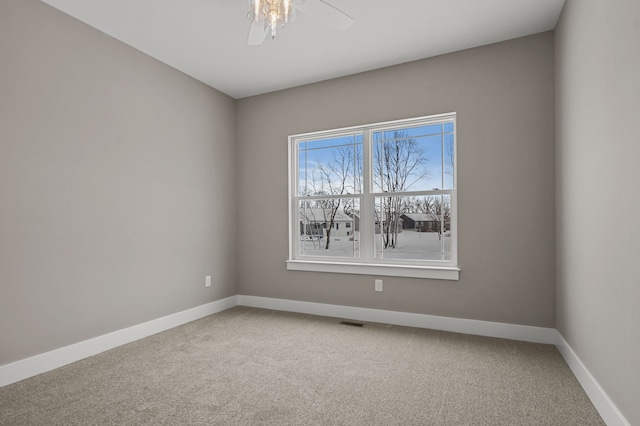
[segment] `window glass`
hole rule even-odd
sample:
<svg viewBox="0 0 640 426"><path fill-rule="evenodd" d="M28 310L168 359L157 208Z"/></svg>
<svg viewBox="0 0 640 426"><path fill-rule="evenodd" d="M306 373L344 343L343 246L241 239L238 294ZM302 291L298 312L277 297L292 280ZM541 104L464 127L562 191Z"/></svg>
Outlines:
<svg viewBox="0 0 640 426"><path fill-rule="evenodd" d="M373 132L373 158L374 192L398 192L452 188L453 156L453 133L446 133L444 124L402 127Z"/></svg>
<svg viewBox="0 0 640 426"><path fill-rule="evenodd" d="M375 258L381 260L391 260L395 259L412 260L446 261L451 259L451 226L450 195L432 195L431 196L415 197L398 196L392 197L375 197L375 236L374 240L375 252Z"/></svg>
<svg viewBox="0 0 640 426"><path fill-rule="evenodd" d="M298 145L298 161L299 195L319 195L356 194L362 192L362 136L357 134L302 141Z"/></svg>
<svg viewBox="0 0 640 426"><path fill-rule="evenodd" d="M359 231L355 223L356 219L355 211L359 209L359 200L354 198L332 198L326 199L303 200L299 202L298 214L299 220L299 229L296 230L300 238L299 249L299 254L303 256L333 256L354 258L359 256Z"/></svg>

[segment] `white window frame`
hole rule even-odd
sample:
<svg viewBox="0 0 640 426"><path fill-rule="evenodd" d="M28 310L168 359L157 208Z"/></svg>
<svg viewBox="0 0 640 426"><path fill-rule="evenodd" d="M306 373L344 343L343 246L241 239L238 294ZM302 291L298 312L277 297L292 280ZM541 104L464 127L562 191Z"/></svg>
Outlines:
<svg viewBox="0 0 640 426"><path fill-rule="evenodd" d="M458 280L460 271L457 256L457 185L457 133L456 112L450 113L370 124L294 135L288 137L289 191L289 257L286 263L288 270L405 277ZM454 184L452 189L401 192L388 195L407 195L412 196L445 194L450 196L451 253L449 261L375 260L373 239L375 223L373 213L375 197L381 194L374 192L373 173L372 169L373 158L371 137L374 132L419 125L441 124L440 123L452 122L454 126L453 180ZM307 198L299 196L297 185L299 168L297 147L299 142L352 134L363 135L363 193L349 196L360 199L361 218L360 223L360 258L338 258L331 256L299 256L299 217L298 210L299 200ZM345 198L344 194L337 196L322 196L322 198Z"/></svg>

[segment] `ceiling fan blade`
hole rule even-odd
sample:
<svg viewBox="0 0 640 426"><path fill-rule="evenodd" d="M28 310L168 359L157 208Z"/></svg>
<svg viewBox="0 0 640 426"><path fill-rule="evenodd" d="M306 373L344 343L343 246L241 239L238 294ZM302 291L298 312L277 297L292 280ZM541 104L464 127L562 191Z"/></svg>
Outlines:
<svg viewBox="0 0 640 426"><path fill-rule="evenodd" d="M264 26L263 22L255 21L255 20L251 22L248 38L247 45L261 45L266 37L266 31L264 30Z"/></svg>
<svg viewBox="0 0 640 426"><path fill-rule="evenodd" d="M352 25L354 21L351 17L333 6L321 0L300 0L295 3L297 9L304 14L317 21L342 31L344 31Z"/></svg>

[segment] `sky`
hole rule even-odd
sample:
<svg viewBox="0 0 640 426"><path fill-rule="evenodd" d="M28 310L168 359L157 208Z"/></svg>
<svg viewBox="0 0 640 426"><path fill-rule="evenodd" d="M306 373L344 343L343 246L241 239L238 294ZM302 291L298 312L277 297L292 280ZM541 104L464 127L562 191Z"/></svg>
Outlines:
<svg viewBox="0 0 640 426"><path fill-rule="evenodd" d="M413 153L404 164L415 164L414 172L407 181L412 184L404 190L452 189L454 184L453 179L454 175L451 154L454 142L453 123L438 124L391 128L372 132L374 164L380 157L375 153L380 153L383 145L395 152L396 143L405 143L409 138L414 144ZM345 173L349 175L347 186L349 193L360 192L359 186L353 176L354 169L362 170L362 165L355 162L361 161L363 133L349 133L341 136L333 136L317 139L300 140L298 144L298 173L300 192L314 195L320 188L329 193L334 193L327 183L327 178L332 180L332 189L342 185L336 183ZM379 191L382 180L374 165L374 191ZM320 167L324 167L325 172L323 186L320 175ZM420 156L424 160L418 164L415 163ZM347 165L345 160L350 160Z"/></svg>

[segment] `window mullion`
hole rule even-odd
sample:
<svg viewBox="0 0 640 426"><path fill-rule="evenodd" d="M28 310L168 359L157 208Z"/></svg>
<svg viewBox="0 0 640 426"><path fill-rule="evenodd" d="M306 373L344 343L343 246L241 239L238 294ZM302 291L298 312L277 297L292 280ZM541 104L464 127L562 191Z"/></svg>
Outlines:
<svg viewBox="0 0 640 426"><path fill-rule="evenodd" d="M288 159L290 167L288 171L289 213L289 258L295 258L299 252L298 242L299 244L298 231L298 202L299 187L298 158L299 153L298 149L298 145L295 138L289 137L288 144Z"/></svg>
<svg viewBox="0 0 640 426"><path fill-rule="evenodd" d="M360 243L361 259L369 261L374 258L373 248L374 228L374 205L372 193L372 161L371 134L370 130L363 132L363 191L360 220Z"/></svg>
<svg viewBox="0 0 640 426"><path fill-rule="evenodd" d="M375 196L382 197L409 196L407 197L416 196L428 196L451 195L454 191L451 189L445 189L443 190L430 190L416 191L394 192L375 192L373 193Z"/></svg>

